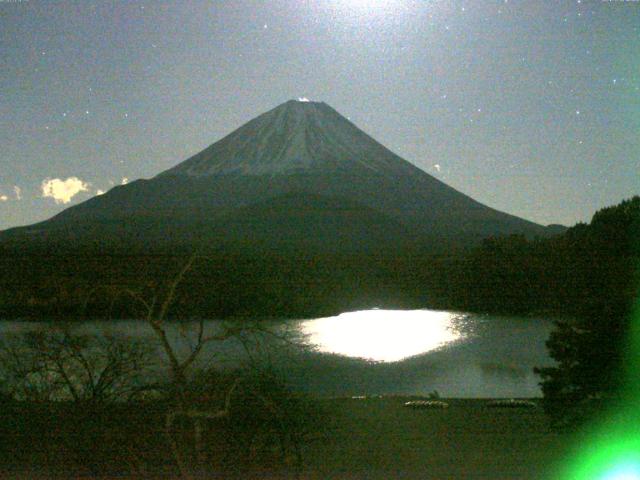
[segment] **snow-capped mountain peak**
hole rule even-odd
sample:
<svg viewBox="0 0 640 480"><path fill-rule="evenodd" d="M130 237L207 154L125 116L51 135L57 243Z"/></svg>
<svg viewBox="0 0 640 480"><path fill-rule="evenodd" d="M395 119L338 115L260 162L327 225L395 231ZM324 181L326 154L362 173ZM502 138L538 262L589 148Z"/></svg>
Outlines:
<svg viewBox="0 0 640 480"><path fill-rule="evenodd" d="M273 176L304 172L326 172L350 170L357 167L375 171L382 174L397 174L415 168L378 143L324 102L315 102L303 97L297 100L291 100L257 117L206 149L160 175L186 175L192 177L201 177L223 175Z"/></svg>

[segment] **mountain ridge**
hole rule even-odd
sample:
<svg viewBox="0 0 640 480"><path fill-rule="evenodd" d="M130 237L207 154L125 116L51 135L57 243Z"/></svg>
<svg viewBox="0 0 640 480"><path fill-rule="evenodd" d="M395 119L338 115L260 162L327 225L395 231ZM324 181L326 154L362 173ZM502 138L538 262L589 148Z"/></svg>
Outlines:
<svg viewBox="0 0 640 480"><path fill-rule="evenodd" d="M317 204L318 197L325 197L325 205L334 205L339 201L361 206L363 216L371 218L370 209L404 226L396 231L398 236L422 236L432 242L478 243L484 237L495 235L522 234L529 237L550 235L551 231L530 221L490 208L447 185L390 151L325 103L292 100L278 106L249 121L197 154L149 179L142 179L112 189L105 194L71 207L44 222L0 233L0 238L46 236L77 241L81 229L91 242L91 235L139 239L148 242L178 240L204 242L225 236L222 219L253 205L256 212L259 205L290 194L306 195ZM369 244L362 229L357 230L353 244ZM245 238L252 235L251 225L246 224ZM344 225L337 221L340 231L336 235L344 236ZM191 225L210 225L189 231ZM275 228L286 227L284 219ZM379 229L388 228L387 222L382 222ZM310 233L319 226L309 224ZM296 213L293 207L290 213L292 220Z"/></svg>

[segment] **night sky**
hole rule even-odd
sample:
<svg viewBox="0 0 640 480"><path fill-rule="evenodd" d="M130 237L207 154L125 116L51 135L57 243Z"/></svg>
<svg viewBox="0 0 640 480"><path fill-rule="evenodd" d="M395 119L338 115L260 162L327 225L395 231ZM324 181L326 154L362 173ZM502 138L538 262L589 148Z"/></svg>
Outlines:
<svg viewBox="0 0 640 480"><path fill-rule="evenodd" d="M640 1L427 1L394 0L158 1L73 1L0 0L0 229L36 222L125 181L153 176L191 156L259 114L293 98L304 97L329 104L388 148L446 183L488 205L543 224L587 222L596 210L640 193Z"/></svg>

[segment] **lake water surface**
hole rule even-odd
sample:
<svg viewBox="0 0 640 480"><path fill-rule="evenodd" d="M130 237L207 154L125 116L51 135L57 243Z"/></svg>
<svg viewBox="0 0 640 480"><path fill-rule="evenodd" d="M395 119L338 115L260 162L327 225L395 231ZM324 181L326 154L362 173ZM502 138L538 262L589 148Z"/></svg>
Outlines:
<svg viewBox="0 0 640 480"><path fill-rule="evenodd" d="M270 363L284 375L294 388L316 394L331 396L356 395L424 395L436 390L444 397L488 398L505 397L540 397L539 379L533 372L533 367L553 364L544 345L553 326L550 319L489 316L430 310L367 310L318 319L284 321L270 327L277 331L292 330L314 348L299 348L283 344L269 334L246 339L244 346L237 340L210 344L202 353L198 367L210 365L232 367L247 361L247 352ZM87 322L76 328L91 332L120 333L156 341L149 327L142 321L127 320L112 322ZM193 340L194 324L183 323L171 325L171 339L185 354ZM0 322L0 335L36 327L33 323ZM206 321L207 330L220 329L220 322Z"/></svg>

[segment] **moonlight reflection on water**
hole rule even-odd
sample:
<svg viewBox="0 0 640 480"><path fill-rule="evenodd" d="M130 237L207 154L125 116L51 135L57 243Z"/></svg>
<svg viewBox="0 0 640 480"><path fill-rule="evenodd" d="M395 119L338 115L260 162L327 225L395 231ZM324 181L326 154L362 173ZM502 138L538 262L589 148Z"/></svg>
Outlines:
<svg viewBox="0 0 640 480"><path fill-rule="evenodd" d="M385 362L395 362L413 356L434 350L463 338L463 334L455 328L454 321L460 315L451 312L424 310L403 311L395 310L366 310L346 313L333 317L310 320L302 322L301 328L304 334L309 335L309 341L317 346L321 352L337 354Z"/></svg>
<svg viewBox="0 0 640 480"><path fill-rule="evenodd" d="M533 367L553 365L545 345L554 326L551 318L526 318L425 310L405 311L370 310L347 313L334 317L304 320L289 320L274 324L274 328L282 324L284 331L306 334L304 340L317 346L316 352L277 341L278 335L259 335L248 343L253 360L263 359L284 374L294 389L320 395L341 396L365 393L415 395L426 395L435 389L450 397L473 398L540 397L539 377L534 374ZM138 320L88 321L74 324L77 334L122 335L141 340L146 339L158 349L157 365L150 374L149 381L166 378L167 363L155 336L146 322ZM247 351L236 338L226 342L210 342L204 349L192 373L209 368L233 369L247 364ZM179 351L182 359L189 355L198 324L189 322L169 323L167 329L169 339ZM0 340L10 340L12 334L20 334L34 329L50 327L50 323L4 321L0 321ZM205 325L206 336L219 332L220 321L208 320Z"/></svg>

